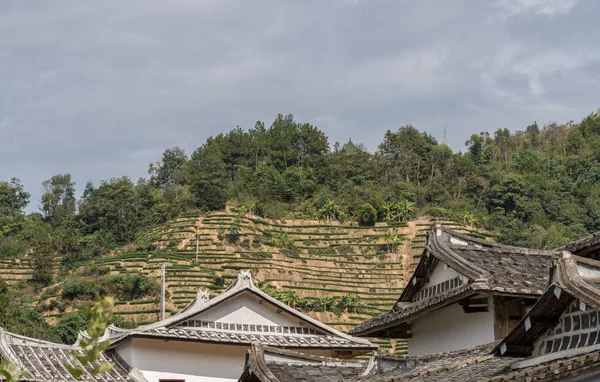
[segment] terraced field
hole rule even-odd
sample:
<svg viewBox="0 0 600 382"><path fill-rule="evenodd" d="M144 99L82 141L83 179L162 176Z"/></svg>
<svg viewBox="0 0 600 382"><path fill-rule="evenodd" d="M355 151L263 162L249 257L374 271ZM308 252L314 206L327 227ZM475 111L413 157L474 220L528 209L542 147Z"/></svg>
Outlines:
<svg viewBox="0 0 600 382"><path fill-rule="evenodd" d="M369 317L389 310L398 298L425 245L425 236L431 223L426 217L411 222L390 224L380 223L374 227L363 227L349 223L306 221L272 221L249 215L230 213L214 213L206 216L181 218L150 230L139 238L130 251L122 250L94 262L98 265L109 268L111 273L139 272L148 276L159 277L159 263L168 262L167 275L168 306L171 313L191 302L200 287L210 289L212 296L220 293L243 268L251 270L256 283L265 290L293 291L301 298L307 300L351 295L359 297L357 307L352 313L308 312L313 317L340 330L345 331ZM158 320L159 305L157 300L118 301L117 314L139 324ZM31 276L31 271L26 261L0 262L0 275L13 283ZM382 347L398 355L406 351L405 344L387 340L375 340ZM45 301L57 299L61 288L53 287L45 291ZM455 222L444 222L445 225L482 237L481 233L467 230ZM53 311L48 316L58 316L59 312Z"/></svg>

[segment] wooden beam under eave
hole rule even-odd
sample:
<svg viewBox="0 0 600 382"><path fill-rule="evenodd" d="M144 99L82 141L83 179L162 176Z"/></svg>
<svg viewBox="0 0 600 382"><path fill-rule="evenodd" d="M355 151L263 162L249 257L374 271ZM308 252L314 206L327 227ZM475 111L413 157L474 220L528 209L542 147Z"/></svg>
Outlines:
<svg viewBox="0 0 600 382"><path fill-rule="evenodd" d="M411 325L409 324L402 324L386 329L380 332L386 338L401 339L412 338Z"/></svg>
<svg viewBox="0 0 600 382"><path fill-rule="evenodd" d="M505 355L524 356L529 356L533 353L534 347L530 345L507 345L507 350L505 354Z"/></svg>
<svg viewBox="0 0 600 382"><path fill-rule="evenodd" d="M556 319L548 319L547 317L541 316L529 316L532 326L540 327L549 329L554 327L558 325L560 320Z"/></svg>
<svg viewBox="0 0 600 382"><path fill-rule="evenodd" d="M467 306L463 306L463 311L468 314L472 313L489 312L489 308L487 306L475 307Z"/></svg>

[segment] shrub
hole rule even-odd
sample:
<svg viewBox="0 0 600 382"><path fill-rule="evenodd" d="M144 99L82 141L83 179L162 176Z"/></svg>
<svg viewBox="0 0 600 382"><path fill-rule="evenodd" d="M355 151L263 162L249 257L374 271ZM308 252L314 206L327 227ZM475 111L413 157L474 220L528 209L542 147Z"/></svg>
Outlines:
<svg viewBox="0 0 600 382"><path fill-rule="evenodd" d="M63 314L55 327L55 332L60 338L63 343L68 344L74 344L78 337L78 333L86 328L87 324L87 320L85 314L81 311L76 311Z"/></svg>
<svg viewBox="0 0 600 382"><path fill-rule="evenodd" d="M375 208L369 203L364 203L360 208L358 214L358 218L360 226L374 226L377 220L377 212Z"/></svg>
<svg viewBox="0 0 600 382"><path fill-rule="evenodd" d="M151 239L147 237L143 237L143 238L139 240L136 244L136 247L137 251L146 252L154 251L157 247L155 243L151 241Z"/></svg>
<svg viewBox="0 0 600 382"><path fill-rule="evenodd" d="M152 278L146 278L139 274L119 274L105 276L96 282L91 280L80 280L68 281L63 284L62 298L70 300L79 299L94 299L101 295L110 295L115 297L120 300L135 300L145 296L153 296L159 293L160 287L156 280Z"/></svg>
<svg viewBox="0 0 600 382"><path fill-rule="evenodd" d="M99 296L100 292L99 286L95 282L88 280L77 280L73 281L66 281L63 286L62 298L70 300L79 299L94 299Z"/></svg>
<svg viewBox="0 0 600 382"><path fill-rule="evenodd" d="M135 300L145 296L153 296L158 294L160 290L160 286L155 279L147 278L139 274L121 274L117 275L109 275L102 278L100 282L102 294L106 294L114 296L118 299L123 300Z"/></svg>
<svg viewBox="0 0 600 382"><path fill-rule="evenodd" d="M9 237L7 238L3 238L0 241L0 259L9 259L16 258L25 253L26 249L24 245L18 240L14 238Z"/></svg>
<svg viewBox="0 0 600 382"><path fill-rule="evenodd" d="M215 286L219 287L223 287L225 282L224 278L219 276L215 276L213 282Z"/></svg>

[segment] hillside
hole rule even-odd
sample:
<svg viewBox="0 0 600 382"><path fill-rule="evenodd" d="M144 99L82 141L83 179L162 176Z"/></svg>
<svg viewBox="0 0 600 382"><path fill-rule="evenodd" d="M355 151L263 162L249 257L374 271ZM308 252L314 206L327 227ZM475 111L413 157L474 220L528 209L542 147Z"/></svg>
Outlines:
<svg viewBox="0 0 600 382"><path fill-rule="evenodd" d="M258 285L284 301L323 322L343 331L371 316L389 310L397 299L424 246L425 235L431 223L427 217L404 223L379 223L372 227L363 227L353 223L296 220L276 221L245 214L219 212L206 215L180 218L150 229L135 242L118 249L108 256L93 261L65 279L86 279L90 268L104 269L103 274L125 275L135 273L151 278L160 277L159 263L168 262L167 275L168 309L172 313L187 305L195 296L198 288L208 288L213 295L220 293L242 269L250 269ZM129 325L137 325L157 321L159 309L158 297L117 301L116 315ZM62 315L61 309L68 311L77 303L65 301L65 280L43 289L39 301L32 301L32 305L42 309L50 323ZM0 275L12 284L28 279L32 273L27 260L1 261ZM405 348L389 341L379 341L381 346L401 353ZM443 223L479 236L476 231L470 231L453 222ZM198 232L198 264L195 260L196 232ZM340 305L345 303L344 297L353 299L352 306Z"/></svg>
<svg viewBox="0 0 600 382"><path fill-rule="evenodd" d="M260 122L248 130L239 128L209 138L190 155L178 147L167 148L158 162L150 164L147 178L134 182L126 176L86 184L80 198L71 174L57 174L44 181L39 212L25 213L31 197L19 179L0 180L0 274L10 285L0 279L0 325L15 332L70 343L85 322L77 308L100 295L114 295L118 303L117 325L132 326L157 319L160 286L157 281L158 263L168 261L169 310L174 311L190 301L198 287L208 287L214 295L223 289L240 269L251 268L259 285L274 296L344 331L351 325L391 307L420 252L430 220L421 216L449 223L460 222L492 232L499 243L542 249L552 249L600 229L600 112L592 113L577 123L536 125L512 132L506 128L471 135L464 151L455 152L432 136L409 125L387 132L374 153L359 144L331 145L327 136L316 126L295 121L292 115L278 115L269 128ZM199 231L199 263L194 263L196 227Z"/></svg>

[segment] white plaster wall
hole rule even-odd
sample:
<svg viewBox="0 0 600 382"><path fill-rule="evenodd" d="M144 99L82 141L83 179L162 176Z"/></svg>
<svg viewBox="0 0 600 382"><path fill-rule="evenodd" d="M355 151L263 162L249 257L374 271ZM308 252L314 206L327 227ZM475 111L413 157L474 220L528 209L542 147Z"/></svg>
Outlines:
<svg viewBox="0 0 600 382"><path fill-rule="evenodd" d="M478 345L489 343L494 341L493 301L488 297L490 311L486 312L465 314L459 304L452 305L428 314L411 322L412 330L412 338L408 340L408 355L421 355L468 348Z"/></svg>
<svg viewBox="0 0 600 382"><path fill-rule="evenodd" d="M231 379L236 381L242 373L245 361L245 354L248 347L242 346L224 345L178 341L167 341L156 339L135 338L131 340L131 360L130 366L138 368L143 374L148 376L150 382L158 382L159 378L172 379L185 379L189 381L189 376L198 376ZM194 381L205 381L205 379L194 379ZM182 377L172 377L176 374Z"/></svg>
<svg viewBox="0 0 600 382"><path fill-rule="evenodd" d="M119 356L129 365L131 365L133 360L132 359L132 351L131 340L125 340L122 344L117 347L116 351Z"/></svg>
<svg viewBox="0 0 600 382"><path fill-rule="evenodd" d="M182 379L186 382L238 382L239 376L236 378L221 378L198 376L194 375L171 373L165 373L150 371L143 371L142 373L145 379L149 382L159 382L159 380L174 379Z"/></svg>
<svg viewBox="0 0 600 382"><path fill-rule="evenodd" d="M157 382L161 379L184 379L188 382L220 382L237 381L243 371L247 347L243 346L188 342L180 341L168 341L157 339L134 338L120 345L115 351L131 366L140 370L148 382ZM307 354L330 357L334 354L330 350L320 349L303 349L298 351Z"/></svg>
<svg viewBox="0 0 600 382"><path fill-rule="evenodd" d="M449 267L445 267L445 264L440 261L439 263L432 273L429 278L429 282L423 286L424 288L435 285L440 283L454 278L461 275L453 269Z"/></svg>
<svg viewBox="0 0 600 382"><path fill-rule="evenodd" d="M192 319L230 323L291 326L300 326L300 320L283 312L277 314L277 308L268 302L259 303L259 299L255 296L249 293L243 293L221 305L215 307L197 315Z"/></svg>

